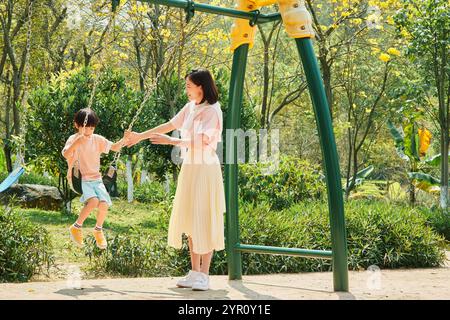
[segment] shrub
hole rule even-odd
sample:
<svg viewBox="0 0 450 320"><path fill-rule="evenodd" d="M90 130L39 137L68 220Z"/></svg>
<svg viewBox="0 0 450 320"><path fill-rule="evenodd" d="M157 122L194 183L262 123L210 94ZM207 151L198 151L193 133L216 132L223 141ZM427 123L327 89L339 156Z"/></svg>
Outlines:
<svg viewBox="0 0 450 320"><path fill-rule="evenodd" d="M400 268L437 267L445 262L444 245L444 239L435 233L427 224L427 220L417 210L397 205L391 205L381 202L353 201L346 204L346 213L349 269L354 270L365 269L372 265L376 265L381 268ZM262 203L255 207L251 205L243 205L240 211L240 223L241 243L246 244L325 250L331 250L331 240L328 213L328 204L323 202L301 203L283 211L272 211L268 203ZM109 239L110 247L103 253L96 249L93 239L86 252L91 259L91 267L96 270L134 276L177 276L185 274L190 267L189 254L185 240L181 251L166 247L166 235L156 236L140 233L133 233ZM243 274L289 273L331 270L331 260L309 259L288 256L245 253L242 256ZM223 250L214 254L210 274L227 274L226 252ZM164 222L168 224L168 215Z"/></svg>
<svg viewBox="0 0 450 320"><path fill-rule="evenodd" d="M351 269L366 268L371 265L376 265L382 268L412 268L437 267L445 262L445 240L427 225L427 220L417 209L398 204L390 204L382 202L354 201L348 203L346 207L349 256L349 265Z"/></svg>
<svg viewBox="0 0 450 320"><path fill-rule="evenodd" d="M0 282L23 282L27 281L35 274L49 269L54 263L54 258L49 235L46 230L32 224L13 212L0 208Z"/></svg>
<svg viewBox="0 0 450 320"><path fill-rule="evenodd" d="M166 248L166 237L162 235L153 235L142 233L132 232L128 234L116 235L112 237L107 234L108 246L106 250L101 250L96 247L94 238L90 235L86 240L85 253L89 258L91 269L97 272L104 272L115 275L124 275L132 277L137 277L141 276L152 277L172 275L175 276L181 276L189 269L190 263L189 256L187 250L183 250L181 253L171 248Z"/></svg>
<svg viewBox="0 0 450 320"><path fill-rule="evenodd" d="M265 202L270 203L271 210L278 210L288 208L294 204L303 201L320 199L325 193L326 188L319 170L319 167L311 164L307 161L292 157L282 156L277 170L272 174L265 174L266 165L262 163L252 164L244 164L240 166L239 175L239 181L240 191L239 195L244 202L256 203Z"/></svg>
<svg viewBox="0 0 450 320"><path fill-rule="evenodd" d="M450 241L450 214L445 212L441 210L437 207L430 208L422 206L416 208L416 210L420 212L426 219L429 226L438 233L445 237L446 241Z"/></svg>
<svg viewBox="0 0 450 320"><path fill-rule="evenodd" d="M161 202L167 200L172 200L175 194L176 186L174 183L170 183L169 188L169 193L166 193L165 187L161 182L155 181L150 181L152 182L147 182L141 185L136 186L134 194L135 199L140 202L147 203L152 203Z"/></svg>
<svg viewBox="0 0 450 320"><path fill-rule="evenodd" d="M165 187L163 182L155 181L148 181L141 185L136 183L134 186L134 199L142 203L152 203L171 202L174 197L176 189L176 183L170 182L169 189L169 193L166 193ZM118 187L119 196L124 199L128 198L127 197L127 185L126 181L122 179L118 179L117 183Z"/></svg>

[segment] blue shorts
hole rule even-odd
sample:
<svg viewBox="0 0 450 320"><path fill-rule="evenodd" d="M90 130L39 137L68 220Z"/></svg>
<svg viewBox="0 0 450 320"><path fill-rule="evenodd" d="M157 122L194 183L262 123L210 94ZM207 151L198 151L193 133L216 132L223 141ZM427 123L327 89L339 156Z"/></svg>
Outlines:
<svg viewBox="0 0 450 320"><path fill-rule="evenodd" d="M99 202L103 201L107 202L108 206L112 206L112 202L110 197L101 179L97 180L85 181L82 181L82 189L83 193L80 199L81 202L84 203L88 200L92 198L98 198Z"/></svg>

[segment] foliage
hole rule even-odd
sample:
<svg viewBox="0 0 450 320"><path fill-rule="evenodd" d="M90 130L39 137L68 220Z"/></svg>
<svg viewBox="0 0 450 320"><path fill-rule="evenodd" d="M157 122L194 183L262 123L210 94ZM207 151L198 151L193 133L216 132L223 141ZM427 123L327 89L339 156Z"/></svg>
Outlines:
<svg viewBox="0 0 450 320"><path fill-rule="evenodd" d="M176 186L172 181L169 185L169 193L167 193L164 186L162 182L154 181L150 181L142 184L138 184L134 186L134 198L141 203L158 203L166 201L172 201L175 194ZM125 198L127 194L126 190L127 186L125 181L119 180L118 185L120 197L121 196Z"/></svg>
<svg viewBox="0 0 450 320"><path fill-rule="evenodd" d="M349 201L345 206L350 270L366 269L373 264L383 268L411 268L434 267L441 266L445 262L444 240L432 230L426 217L419 208L411 209L400 205L369 201ZM303 248L321 250L331 250L328 208L327 202L307 202L297 204L288 209L277 211L271 211L269 203L259 203L256 207L252 205L242 205L240 212L241 243L281 247ZM131 230L125 234L109 238L109 247L104 253L97 249L92 238L84 251L90 259L90 267L99 272L135 276L181 276L191 267L185 238L181 252L166 246L166 235L157 236ZM256 274L322 271L331 271L331 262L327 260L298 258L299 257L243 253L243 274ZM228 269L225 250L214 254L210 274L226 274ZM168 224L168 215L164 218Z"/></svg>
<svg viewBox="0 0 450 320"><path fill-rule="evenodd" d="M325 194L325 186L318 166L312 165L306 160L302 160L294 157L280 156L278 167L273 169L266 164L261 162L254 164L248 163L240 166L239 174L240 198L245 202L249 202L255 204L263 202L270 203L271 209L276 210L287 208L294 204L299 202L319 199Z"/></svg>
<svg viewBox="0 0 450 320"><path fill-rule="evenodd" d="M1 208L0 207L0 282L23 282L27 281L34 275L38 273L49 269L54 263L54 258L49 233L43 228L32 224L12 210Z"/></svg>
<svg viewBox="0 0 450 320"><path fill-rule="evenodd" d="M394 139L398 155L409 163L409 168L408 177L413 184L420 189L429 192L439 192L439 188L440 180L422 171L426 170L431 165L439 164L440 160L440 157L425 158L430 141L420 133L426 130L425 128L417 128L417 125L414 120L407 122L404 126L403 133L394 126L392 122L388 120L387 124Z"/></svg>
<svg viewBox="0 0 450 320"><path fill-rule="evenodd" d="M34 171L28 172L27 171L19 178L18 183L23 184L33 184L44 185L53 186L57 187L57 181L52 177L46 177L37 173L33 172ZM0 175L0 181L2 181L7 177L8 173L6 172L1 172Z"/></svg>
<svg viewBox="0 0 450 320"><path fill-rule="evenodd" d="M28 121L27 140L27 160L35 164L35 168L48 172L59 179L58 185L66 200L72 199L74 195L70 192L66 180L67 163L60 153L66 141L75 131L73 125L73 116L79 110L88 106L88 102L93 90L93 73L90 69L86 68L68 73L62 73L48 84L40 87L31 92L29 100L30 108ZM141 97L126 86L124 76L111 70L107 70L100 75L93 99L92 108L100 118L100 122L96 129L95 133L105 136L109 140L116 141L122 136L137 108ZM112 159L112 153L102 158L103 167L107 166ZM136 126L145 121L147 117L143 116L137 122ZM124 153L134 151L125 148ZM148 114L144 108L143 115Z"/></svg>

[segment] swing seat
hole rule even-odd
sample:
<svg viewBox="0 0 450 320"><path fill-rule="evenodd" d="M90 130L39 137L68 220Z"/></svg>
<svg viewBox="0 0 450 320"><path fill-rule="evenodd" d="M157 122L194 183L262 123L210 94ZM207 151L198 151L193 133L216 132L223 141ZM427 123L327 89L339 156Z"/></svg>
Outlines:
<svg viewBox="0 0 450 320"><path fill-rule="evenodd" d="M117 175L116 169L112 165L108 170L106 174L101 178L110 196L118 196L116 185ZM69 181L70 188L76 193L82 195L82 175L78 168L72 168L72 176L71 181Z"/></svg>
<svg viewBox="0 0 450 320"><path fill-rule="evenodd" d="M0 193L4 192L6 190L14 184L20 177L25 171L25 169L24 168L20 166L11 172L8 176L0 185Z"/></svg>
<svg viewBox="0 0 450 320"><path fill-rule="evenodd" d="M107 172L102 178L102 180L109 194L113 197L117 197L118 193L116 185L117 175L117 171L115 167L111 166L110 166Z"/></svg>
<svg viewBox="0 0 450 320"><path fill-rule="evenodd" d="M78 169L74 168L72 168L72 175L68 182L71 190L80 195L82 194L82 178L81 173Z"/></svg>

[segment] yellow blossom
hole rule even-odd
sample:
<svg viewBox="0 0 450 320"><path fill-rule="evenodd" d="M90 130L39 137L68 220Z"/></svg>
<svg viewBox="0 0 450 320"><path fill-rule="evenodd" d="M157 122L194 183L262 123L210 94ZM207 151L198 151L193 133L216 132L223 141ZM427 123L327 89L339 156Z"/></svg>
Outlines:
<svg viewBox="0 0 450 320"><path fill-rule="evenodd" d="M387 63L390 59L390 55L385 53L381 53L379 56L379 59L382 61Z"/></svg>
<svg viewBox="0 0 450 320"><path fill-rule="evenodd" d="M391 55L400 56L400 51L394 48L389 48L387 51L387 53Z"/></svg>

